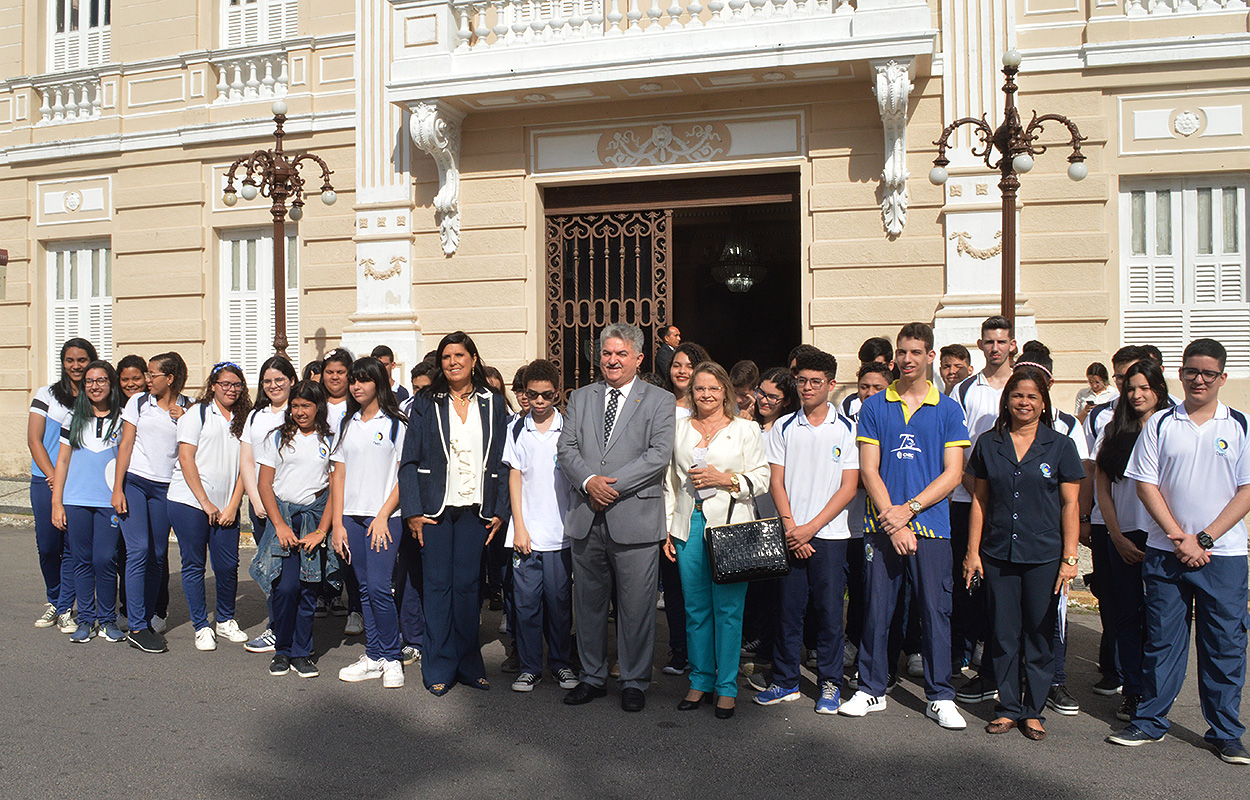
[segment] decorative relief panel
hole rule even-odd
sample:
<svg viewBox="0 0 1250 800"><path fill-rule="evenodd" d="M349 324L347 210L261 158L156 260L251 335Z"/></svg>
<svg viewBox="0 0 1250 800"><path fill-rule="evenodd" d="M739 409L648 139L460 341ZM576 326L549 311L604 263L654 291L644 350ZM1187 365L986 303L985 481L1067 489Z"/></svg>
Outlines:
<svg viewBox="0 0 1250 800"><path fill-rule="evenodd" d="M806 151L804 115L802 111L692 118L677 117L640 121L628 125L590 126L532 131L530 145L531 168L534 173L578 171L603 171L707 163L736 162L802 156Z"/></svg>
<svg viewBox="0 0 1250 800"><path fill-rule="evenodd" d="M1131 154L1234 150L1250 149L1250 96L1243 92L1220 92L1138 96L1120 98L1121 154Z"/></svg>
<svg viewBox="0 0 1250 800"><path fill-rule="evenodd" d="M111 179L107 177L77 178L66 181L50 181L37 184L37 225L52 225L107 220L112 219Z"/></svg>

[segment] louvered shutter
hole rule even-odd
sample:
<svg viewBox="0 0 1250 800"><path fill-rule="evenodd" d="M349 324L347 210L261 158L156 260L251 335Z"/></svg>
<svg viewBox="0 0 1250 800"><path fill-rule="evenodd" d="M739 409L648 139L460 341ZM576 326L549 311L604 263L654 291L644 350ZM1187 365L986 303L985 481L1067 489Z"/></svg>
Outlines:
<svg viewBox="0 0 1250 800"><path fill-rule="evenodd" d="M58 376L60 369L58 359L61 346L68 338L81 337L88 339L96 348L100 358L111 361L114 353L113 300L111 293L111 251L107 245L87 245L76 243L52 245L48 250L49 346L48 364L50 377Z"/></svg>
<svg viewBox="0 0 1250 800"><path fill-rule="evenodd" d="M273 353L274 323L273 258L272 238L262 233L234 233L222 241L222 295L224 299L221 357L238 363L247 376L254 375L264 361ZM288 351L293 360L299 359L299 302L297 252L296 237L289 237L287 247L288 278L286 296Z"/></svg>

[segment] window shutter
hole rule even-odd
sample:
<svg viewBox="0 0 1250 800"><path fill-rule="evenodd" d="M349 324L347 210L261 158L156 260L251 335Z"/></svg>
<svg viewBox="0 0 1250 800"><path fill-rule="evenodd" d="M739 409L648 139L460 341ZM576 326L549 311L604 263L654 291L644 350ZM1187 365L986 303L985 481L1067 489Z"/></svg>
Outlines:
<svg viewBox="0 0 1250 800"><path fill-rule="evenodd" d="M1237 309L1221 308L1202 311L1191 315L1188 339L1209 338L1215 339L1223 344L1228 354L1226 370L1231 373L1245 372L1250 370L1250 309L1244 308ZM1180 351L1175 360L1167 362L1180 364Z"/></svg>
<svg viewBox="0 0 1250 800"><path fill-rule="evenodd" d="M288 353L293 363L299 363L300 357L299 311L300 305L299 273L298 264L298 240L294 237L288 237L286 259L287 281L285 291L286 321L286 331L288 342Z"/></svg>
<svg viewBox="0 0 1250 800"><path fill-rule="evenodd" d="M100 358L111 361L114 355L113 300L111 293L111 254L109 246L75 244L54 246L48 250L49 297L49 376L59 375L60 366L57 362L60 348L67 339L74 337L86 337L96 348Z"/></svg>

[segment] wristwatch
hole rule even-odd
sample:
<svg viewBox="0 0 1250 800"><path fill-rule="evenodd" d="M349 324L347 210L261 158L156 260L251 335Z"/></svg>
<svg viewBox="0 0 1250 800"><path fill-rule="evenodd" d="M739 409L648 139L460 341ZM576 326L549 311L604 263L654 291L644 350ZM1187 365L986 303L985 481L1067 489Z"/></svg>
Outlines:
<svg viewBox="0 0 1250 800"><path fill-rule="evenodd" d="M1215 543L1211 536L1204 530L1195 535L1200 546L1205 550L1209 550L1213 549Z"/></svg>
<svg viewBox="0 0 1250 800"><path fill-rule="evenodd" d="M923 506L918 499L912 498L914 499L909 500L907 504L913 515L918 515L923 510Z"/></svg>
<svg viewBox="0 0 1250 800"><path fill-rule="evenodd" d="M736 474L731 472L729 473L731 485L731 492L736 494L740 491L740 487L739 476Z"/></svg>
<svg viewBox="0 0 1250 800"><path fill-rule="evenodd" d="M1075 555L1070 557L1066 557L1062 559L1064 563L1071 566L1075 566L1079 563L1079 559Z"/></svg>
<svg viewBox="0 0 1250 800"><path fill-rule="evenodd" d="M1079 515L1079 522L1083 524L1091 522L1091 515Z"/></svg>

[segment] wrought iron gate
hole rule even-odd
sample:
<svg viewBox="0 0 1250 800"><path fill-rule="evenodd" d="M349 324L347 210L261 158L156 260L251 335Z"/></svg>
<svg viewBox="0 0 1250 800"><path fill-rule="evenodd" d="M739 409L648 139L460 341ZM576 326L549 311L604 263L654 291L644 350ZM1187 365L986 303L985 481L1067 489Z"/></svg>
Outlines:
<svg viewBox="0 0 1250 800"><path fill-rule="evenodd" d="M669 321L671 292L672 216L671 210L647 210L625 212L553 215L546 219L547 286L548 313L546 331L547 357L562 369L565 396L574 389L592 382L597 378L597 336L608 323L619 321L635 324L644 332L644 370L649 369L656 327Z"/></svg>

